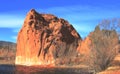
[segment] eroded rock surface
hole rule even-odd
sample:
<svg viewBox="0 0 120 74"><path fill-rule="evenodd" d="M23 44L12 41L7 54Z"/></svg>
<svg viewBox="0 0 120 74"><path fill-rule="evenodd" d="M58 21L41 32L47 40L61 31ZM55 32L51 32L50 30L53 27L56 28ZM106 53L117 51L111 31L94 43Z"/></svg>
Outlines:
<svg viewBox="0 0 120 74"><path fill-rule="evenodd" d="M62 19L50 14L41 14L37 13L33 8L27 15L23 25L19 33L18 32L17 45L16 62L15 62L16 64L25 65L54 65L56 64L56 60L63 61L58 59L65 58L69 58L71 56L76 56L76 52L78 44L78 41L82 39L81 38L72 25L67 22L66 20Z"/></svg>

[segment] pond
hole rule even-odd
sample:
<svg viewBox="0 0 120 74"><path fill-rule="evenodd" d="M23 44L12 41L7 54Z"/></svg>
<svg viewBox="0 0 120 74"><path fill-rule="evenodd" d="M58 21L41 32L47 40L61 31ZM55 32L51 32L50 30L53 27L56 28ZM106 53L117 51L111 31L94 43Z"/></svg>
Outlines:
<svg viewBox="0 0 120 74"><path fill-rule="evenodd" d="M93 72L90 72L86 70L78 68L59 68L57 67L58 68L53 67L55 68L51 67L47 68L48 67L39 67L35 66L37 67L29 66L20 66L6 65L0 65L0 74L93 74Z"/></svg>

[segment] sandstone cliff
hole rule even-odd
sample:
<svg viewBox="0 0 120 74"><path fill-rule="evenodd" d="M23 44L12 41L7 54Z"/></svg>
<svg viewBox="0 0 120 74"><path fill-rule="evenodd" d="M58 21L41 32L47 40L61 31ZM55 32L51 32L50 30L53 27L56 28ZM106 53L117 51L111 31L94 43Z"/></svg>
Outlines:
<svg viewBox="0 0 120 74"><path fill-rule="evenodd" d="M50 14L40 14L33 9L27 14L27 15L23 25L19 33L18 32L17 45L16 59L15 63L17 64L24 65L55 65L56 63L59 64L60 62L61 61L63 61L62 58L68 58L72 56L73 57L77 55L76 52L77 54L76 50L78 45L78 41L81 41L81 38L72 25L67 22L66 20L62 19ZM58 63L58 59L59 61Z"/></svg>

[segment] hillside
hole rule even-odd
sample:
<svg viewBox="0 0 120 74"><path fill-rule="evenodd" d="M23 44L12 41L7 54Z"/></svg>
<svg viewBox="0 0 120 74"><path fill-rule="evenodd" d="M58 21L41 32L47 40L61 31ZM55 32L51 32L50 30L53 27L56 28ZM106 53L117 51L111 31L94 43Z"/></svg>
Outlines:
<svg viewBox="0 0 120 74"><path fill-rule="evenodd" d="M4 41L0 41L0 64L14 64L15 59L16 47L16 43Z"/></svg>

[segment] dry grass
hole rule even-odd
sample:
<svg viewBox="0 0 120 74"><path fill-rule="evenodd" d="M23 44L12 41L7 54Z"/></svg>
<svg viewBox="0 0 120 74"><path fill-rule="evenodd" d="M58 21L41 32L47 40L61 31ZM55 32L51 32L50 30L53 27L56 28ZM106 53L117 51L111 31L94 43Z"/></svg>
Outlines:
<svg viewBox="0 0 120 74"><path fill-rule="evenodd" d="M112 64L114 64L106 69L106 70L99 73L97 74L120 74L120 65L119 65L116 63L114 62L117 61L120 63L120 54L116 55L115 59L114 59Z"/></svg>
<svg viewBox="0 0 120 74"><path fill-rule="evenodd" d="M3 64L1 65L5 64L14 65L15 64L15 60L0 60L0 65Z"/></svg>
<svg viewBox="0 0 120 74"><path fill-rule="evenodd" d="M98 74L120 74L120 70L118 71L108 71L97 73Z"/></svg>

